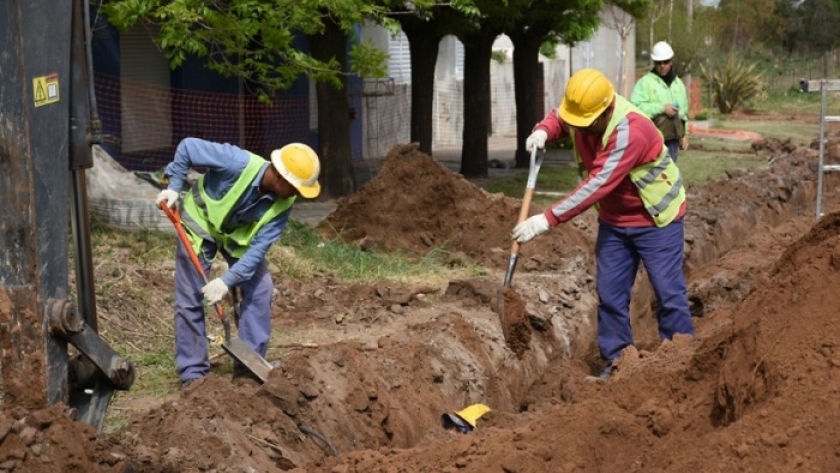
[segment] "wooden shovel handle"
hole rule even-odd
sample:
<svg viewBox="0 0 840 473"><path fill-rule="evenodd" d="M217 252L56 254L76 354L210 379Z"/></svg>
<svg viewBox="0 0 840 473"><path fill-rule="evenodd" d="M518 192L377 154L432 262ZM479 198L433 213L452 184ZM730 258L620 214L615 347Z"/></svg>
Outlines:
<svg viewBox="0 0 840 473"><path fill-rule="evenodd" d="M527 187L525 191L522 201L522 206L521 206L517 222L517 225L525 221L528 217L530 205L534 194L534 188ZM511 248L511 254L518 254L520 247L520 243L514 239Z"/></svg>

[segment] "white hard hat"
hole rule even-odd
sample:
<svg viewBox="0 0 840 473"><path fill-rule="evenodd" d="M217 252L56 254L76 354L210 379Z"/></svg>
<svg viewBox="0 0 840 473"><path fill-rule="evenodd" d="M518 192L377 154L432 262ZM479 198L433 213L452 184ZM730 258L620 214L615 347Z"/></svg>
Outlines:
<svg viewBox="0 0 840 473"><path fill-rule="evenodd" d="M651 56L652 61L665 61L673 59L674 54L673 50L669 44L664 41L660 41L655 44L652 49Z"/></svg>

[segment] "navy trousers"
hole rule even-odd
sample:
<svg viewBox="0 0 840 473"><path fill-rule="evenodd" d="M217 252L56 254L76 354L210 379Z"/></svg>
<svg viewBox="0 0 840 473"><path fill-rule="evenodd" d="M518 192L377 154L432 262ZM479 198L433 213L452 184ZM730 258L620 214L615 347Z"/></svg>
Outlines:
<svg viewBox="0 0 840 473"><path fill-rule="evenodd" d="M597 266L596 283L599 297L598 318L598 340L601 357L609 362L615 360L624 348L633 344L630 316L630 298L640 261L644 264L657 299L659 336L663 340L669 340L676 334L694 335L694 328L689 309L683 269L684 224L681 220L662 227L620 228L600 222L596 245L596 262Z"/></svg>
<svg viewBox="0 0 840 473"><path fill-rule="evenodd" d="M204 298L201 290L204 284L203 280L190 260L187 252L179 240L176 252L175 285L175 314L174 318L175 358L179 377L182 381L203 377L209 372L210 366L206 333ZM264 357L267 351L271 328L271 307L273 291L273 285L267 263L264 259L251 279L243 282L239 285L241 296L240 304L241 312L238 333L241 340ZM217 254L214 245L206 243L202 253L209 256ZM209 274L210 265L200 253L199 258L204 266L205 272ZM236 260L223 253L228 263L232 265ZM213 317L217 319L214 308L208 308ZM227 313L229 320L233 321L233 313Z"/></svg>
<svg viewBox="0 0 840 473"><path fill-rule="evenodd" d="M664 142L666 146L673 161L676 162L677 160L680 144L680 139L674 139L672 140L667 140Z"/></svg>

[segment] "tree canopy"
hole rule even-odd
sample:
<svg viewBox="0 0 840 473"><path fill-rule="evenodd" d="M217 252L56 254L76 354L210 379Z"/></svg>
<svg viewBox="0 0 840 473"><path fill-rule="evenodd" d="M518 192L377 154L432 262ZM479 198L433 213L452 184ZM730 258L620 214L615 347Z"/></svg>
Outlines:
<svg viewBox="0 0 840 473"><path fill-rule="evenodd" d="M155 40L174 68L179 66L190 56L205 58L209 68L227 77L239 77L259 86L257 93L265 97L264 89L269 92L288 88L301 76L340 84L336 77L346 73L337 57L319 61L300 46L299 37L324 33L326 22L333 22L349 36L354 36L357 25L367 21L379 22L395 32L399 25L390 15L394 6L404 4L395 0L339 0L328 2L319 0L102 0L102 9L111 23L124 30L137 25L154 25L160 28ZM349 52L351 71L360 75L378 77L384 75L386 54L369 43L354 41ZM445 5L468 13L477 11L470 0L453 0ZM438 4L433 0L416 0L411 3L413 9L421 11Z"/></svg>

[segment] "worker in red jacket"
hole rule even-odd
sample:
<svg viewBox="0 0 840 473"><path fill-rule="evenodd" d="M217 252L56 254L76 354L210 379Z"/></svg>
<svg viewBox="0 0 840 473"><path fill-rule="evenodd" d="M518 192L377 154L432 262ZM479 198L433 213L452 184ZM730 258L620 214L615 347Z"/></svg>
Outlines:
<svg viewBox="0 0 840 473"><path fill-rule="evenodd" d="M640 262L644 264L657 297L659 333L662 340L669 340L676 334L695 334L689 310L683 269L684 217L686 209L685 190L679 169L671 158L660 134L650 119L623 97L615 93L613 84L598 70L584 68L570 78L559 110L553 110L538 124L526 141L526 149L544 148L547 141L570 137L582 180L574 190L543 213L529 218L515 227L511 236L522 244L598 204L599 228L596 243L596 284L599 297L598 316L598 341L601 355L606 365L600 377L606 380L613 371L613 363L627 346L633 345L629 310L632 289Z"/></svg>

